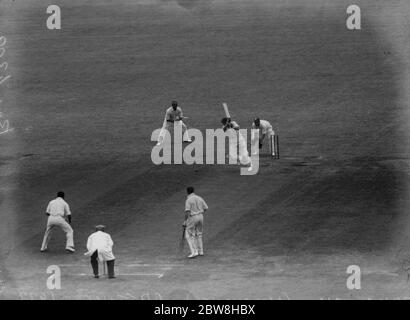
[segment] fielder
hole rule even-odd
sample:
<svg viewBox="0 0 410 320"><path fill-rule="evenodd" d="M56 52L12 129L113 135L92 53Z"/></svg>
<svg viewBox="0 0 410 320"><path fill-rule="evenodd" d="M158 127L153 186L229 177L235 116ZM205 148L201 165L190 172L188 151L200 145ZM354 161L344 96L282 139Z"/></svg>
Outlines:
<svg viewBox="0 0 410 320"><path fill-rule="evenodd" d="M166 110L165 118L163 124L161 131L159 135L157 145L161 145L164 139L166 134L166 130L170 131L169 130L171 126L175 129L175 125L182 126L183 134L183 141L186 142L191 142L191 140L188 134L188 130L186 126L182 120L184 118L182 110L178 105L177 101L172 101L171 106L171 107Z"/></svg>
<svg viewBox="0 0 410 320"><path fill-rule="evenodd" d="M107 263L108 274L108 278L112 279L115 278L114 269L115 258L112 251L113 243L111 236L107 233L105 233L105 225L98 225L95 227L96 231L88 237L87 243L87 247L88 251L84 255L91 257L91 264L95 278L99 278L98 260L104 263Z"/></svg>
<svg viewBox="0 0 410 320"><path fill-rule="evenodd" d="M41 248L41 252L47 251L48 244L51 236L52 229L56 226L60 227L66 234L66 250L71 253L75 252L74 245L73 234L73 230L71 226L71 214L70 209L68 203L64 200L65 194L61 191L57 193L57 198L49 202L46 210L46 214L48 217L47 227L44 235L43 242Z"/></svg>
<svg viewBox="0 0 410 320"><path fill-rule="evenodd" d="M188 194L185 205L185 220L183 224L185 227L185 235L188 245L190 249L191 253L187 258L194 258L198 256L203 256L204 253L203 248L202 233L203 235L203 214L208 208L206 202L199 196L194 193L194 187L187 187L187 194Z"/></svg>
<svg viewBox="0 0 410 320"><path fill-rule="evenodd" d="M255 144L259 142L259 148L260 150L262 148L265 137L267 137L271 144L270 145L270 149L273 144L272 144L271 140L275 134L275 133L272 126L268 121L259 119L260 118L255 118L252 124L252 129L256 129L259 130L259 141L257 139L254 132L252 132L251 139L252 144ZM271 151L272 152L272 156L275 156L275 151L273 147ZM257 152L258 148L255 147L254 155L255 154L259 153Z"/></svg>
<svg viewBox="0 0 410 320"><path fill-rule="evenodd" d="M238 164L249 166L248 171L253 171L251 159L248 152L247 148L247 144L245 139L239 131L239 125L235 122L230 120L230 118L224 118L220 121L223 125L223 130L228 132L230 136L229 143L229 157L235 160L238 160ZM231 135L236 135L236 139ZM239 146L239 154L238 151L238 144Z"/></svg>

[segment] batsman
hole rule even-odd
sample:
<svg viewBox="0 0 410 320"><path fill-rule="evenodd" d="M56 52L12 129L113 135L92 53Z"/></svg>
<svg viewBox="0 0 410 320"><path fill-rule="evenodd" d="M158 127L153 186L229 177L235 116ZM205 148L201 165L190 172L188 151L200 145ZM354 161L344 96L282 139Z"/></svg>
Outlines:
<svg viewBox="0 0 410 320"><path fill-rule="evenodd" d="M203 198L199 196L194 193L194 187L191 186L187 188L187 194L188 194L185 205L185 220L183 224L185 228L185 237L189 247L191 253L187 258L193 258L204 255L202 238L203 232L203 213L209 208Z"/></svg>
<svg viewBox="0 0 410 320"><path fill-rule="evenodd" d="M225 113L226 117L221 120L222 125L223 125L222 129L227 132L231 135L235 135L237 139L229 139L229 157L237 161L238 164L248 166L248 171L253 171L252 160L249 155L247 148L247 144L245 139L240 132L240 128L237 122L233 121L230 116L227 104L223 102L223 106Z"/></svg>

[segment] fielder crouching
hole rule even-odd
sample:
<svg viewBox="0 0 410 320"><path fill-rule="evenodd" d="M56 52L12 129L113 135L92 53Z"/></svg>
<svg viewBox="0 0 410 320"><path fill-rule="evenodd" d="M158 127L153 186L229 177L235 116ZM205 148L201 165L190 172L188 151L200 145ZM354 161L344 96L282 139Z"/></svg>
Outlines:
<svg viewBox="0 0 410 320"><path fill-rule="evenodd" d="M161 145L165 139L166 131L171 128L175 128L175 126L181 126L183 133L183 142L192 142L189 136L187 127L183 121L184 118L182 110L178 105L178 101L172 101L171 106L166 111L163 125L160 133L158 138L157 145Z"/></svg>
<svg viewBox="0 0 410 320"><path fill-rule="evenodd" d="M273 146L274 142L271 141L275 135L275 133L271 124L266 120L262 120L258 118L255 118L252 124L252 129L260 130L259 131L259 141L256 137L253 131L252 130L252 134L251 138L252 144L256 144L259 143L259 149L261 149L262 148L265 137L267 137L269 142L270 142L270 151L272 156L275 156L275 149L271 147ZM255 152L252 154L257 154L258 152L257 153L258 148L254 148Z"/></svg>
<svg viewBox="0 0 410 320"><path fill-rule="evenodd" d="M99 278L98 262L100 261L107 264L108 274L109 279L115 278L114 269L115 258L112 251L113 242L111 236L107 233L105 233L105 226L101 225L95 226L96 232L90 235L87 242L87 247L88 251L84 254L91 257L91 264L95 278Z"/></svg>

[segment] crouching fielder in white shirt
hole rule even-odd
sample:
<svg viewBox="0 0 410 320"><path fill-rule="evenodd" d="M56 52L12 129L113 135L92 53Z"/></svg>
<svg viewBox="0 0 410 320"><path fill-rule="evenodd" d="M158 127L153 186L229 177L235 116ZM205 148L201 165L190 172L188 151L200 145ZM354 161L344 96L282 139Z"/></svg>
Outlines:
<svg viewBox="0 0 410 320"><path fill-rule="evenodd" d="M115 258L112 251L113 242L111 236L107 233L104 232L106 226L98 225L95 232L89 236L87 243L88 252L84 254L91 257L91 264L95 278L99 278L98 260L107 263L108 274L108 278L115 278L114 269Z"/></svg>
<svg viewBox="0 0 410 320"><path fill-rule="evenodd" d="M253 130L252 133L251 138L251 142L254 146L255 145L259 142L259 148L260 150L263 146L263 142L266 136L271 144L270 147L273 147L274 142L270 142L270 140L274 137L275 133L272 126L268 121L259 119L260 118L255 118L253 123L252 124L252 129L260 130L259 131L259 141L258 141L254 132ZM275 153L274 149L271 149L272 156L275 156ZM254 154L255 154L259 153L257 152L258 148L256 146Z"/></svg>

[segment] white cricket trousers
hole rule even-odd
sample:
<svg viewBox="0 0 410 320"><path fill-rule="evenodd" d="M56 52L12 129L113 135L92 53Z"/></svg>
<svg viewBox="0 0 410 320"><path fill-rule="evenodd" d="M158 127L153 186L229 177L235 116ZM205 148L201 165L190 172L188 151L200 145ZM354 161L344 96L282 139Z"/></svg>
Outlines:
<svg viewBox="0 0 410 320"><path fill-rule="evenodd" d="M203 214L194 214L196 215L189 216L186 223L186 229L185 236L191 252L191 254L203 254L203 244L202 240L203 228Z"/></svg>
<svg viewBox="0 0 410 320"><path fill-rule="evenodd" d="M173 122L165 121L159 135L158 140L159 143L163 143L163 142L165 138L166 132L165 130L170 131L170 129L175 130L173 131L182 129L183 137L183 141L189 141L190 139L188 132L187 126L185 124L182 120Z"/></svg>
<svg viewBox="0 0 410 320"><path fill-rule="evenodd" d="M234 134L236 134L237 139L229 139L229 156L235 161L239 161L243 165L247 165L251 163L251 159L248 152L247 147L246 141L243 137L240 132L235 131Z"/></svg>
<svg viewBox="0 0 410 320"><path fill-rule="evenodd" d="M51 233L54 227L58 226L59 227L65 232L66 236L66 248L70 247L74 247L73 230L69 223L62 217L60 216L49 216L48 218L47 227L44 236L42 245L41 250L46 250L48 246L49 241L51 237Z"/></svg>

